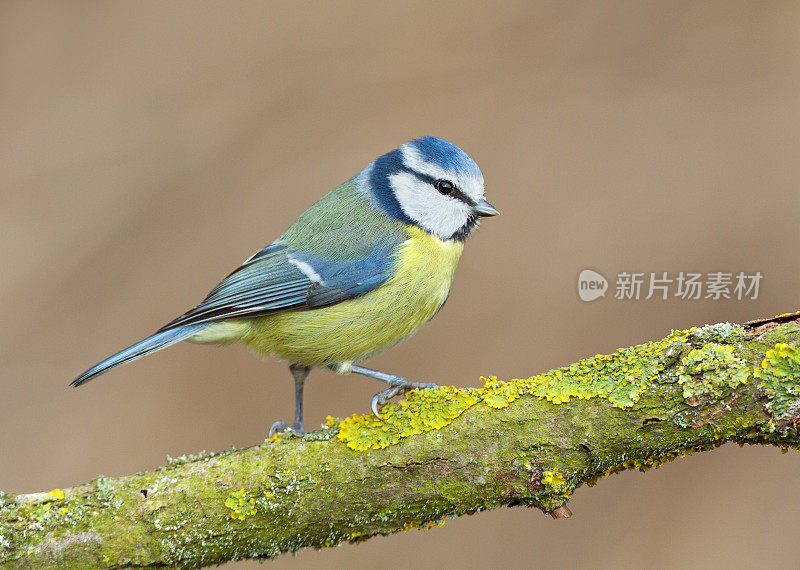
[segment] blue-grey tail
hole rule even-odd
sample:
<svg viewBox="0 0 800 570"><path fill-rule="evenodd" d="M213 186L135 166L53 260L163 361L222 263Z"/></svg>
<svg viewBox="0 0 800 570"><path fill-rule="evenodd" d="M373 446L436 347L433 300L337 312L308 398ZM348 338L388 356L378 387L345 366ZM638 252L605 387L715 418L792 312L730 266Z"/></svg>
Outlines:
<svg viewBox="0 0 800 570"><path fill-rule="evenodd" d="M141 357L169 346L190 337L210 325L212 323L200 323L183 326L157 333L125 349L97 364L83 373L71 382L71 386L79 386L113 368L132 361Z"/></svg>

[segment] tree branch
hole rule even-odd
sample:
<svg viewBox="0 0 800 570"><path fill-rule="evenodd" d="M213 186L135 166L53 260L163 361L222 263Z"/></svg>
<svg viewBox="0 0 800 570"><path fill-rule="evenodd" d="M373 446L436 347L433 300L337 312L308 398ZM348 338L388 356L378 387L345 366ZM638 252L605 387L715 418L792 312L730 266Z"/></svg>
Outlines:
<svg viewBox="0 0 800 570"><path fill-rule="evenodd" d="M154 471L112 479L103 478L69 489L23 495L0 494L0 565L36 568L52 566L119 568L129 566L200 566L238 559L275 556L309 546L318 548L413 528L433 526L450 517L506 505L533 506L557 518L571 516L565 503L578 486L625 469L646 469L685 454L713 448L729 441L797 448L800 412L800 313L738 325L726 323L672 333L665 339L595 357L527 379L502 382L490 377L481 389L440 388L410 393L407 400L383 408L384 421L365 415L329 421L326 428L300 438L274 439L258 446L221 453L179 458Z"/></svg>

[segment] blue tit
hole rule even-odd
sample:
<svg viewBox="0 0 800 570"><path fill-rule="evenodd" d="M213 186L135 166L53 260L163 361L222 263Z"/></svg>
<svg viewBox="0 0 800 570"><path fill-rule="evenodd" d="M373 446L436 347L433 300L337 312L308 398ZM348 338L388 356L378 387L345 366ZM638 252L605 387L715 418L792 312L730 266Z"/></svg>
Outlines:
<svg viewBox="0 0 800 570"><path fill-rule="evenodd" d="M302 407L304 382L313 366L325 366L339 374L358 373L389 384L372 398L371 406L374 413L391 398L416 388L433 386L363 367L359 364L412 336L440 310L447 298L465 240L475 230L481 218L499 213L484 197L484 180L478 165L458 146L437 137L424 137L409 142L375 160L354 177L330 192L307 210L276 241L257 252L214 288L199 305L165 325L151 336L110 357L82 373L71 384L78 387L108 370L184 340L207 344L245 344L257 353L287 360L295 382L296 410L293 431L304 434ZM270 430L270 435L291 426L277 421Z"/></svg>

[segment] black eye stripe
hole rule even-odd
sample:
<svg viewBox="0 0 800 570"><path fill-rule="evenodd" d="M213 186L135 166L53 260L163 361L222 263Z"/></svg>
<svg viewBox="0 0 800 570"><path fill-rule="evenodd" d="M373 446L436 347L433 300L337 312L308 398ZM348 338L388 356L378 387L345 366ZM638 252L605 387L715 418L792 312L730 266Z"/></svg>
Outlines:
<svg viewBox="0 0 800 570"><path fill-rule="evenodd" d="M403 165L401 171L406 172L411 174L420 180L429 184L436 188L437 181L441 180L419 172ZM465 203L471 207L475 206L477 203L464 193L453 183L453 192L446 195L449 197L455 198Z"/></svg>

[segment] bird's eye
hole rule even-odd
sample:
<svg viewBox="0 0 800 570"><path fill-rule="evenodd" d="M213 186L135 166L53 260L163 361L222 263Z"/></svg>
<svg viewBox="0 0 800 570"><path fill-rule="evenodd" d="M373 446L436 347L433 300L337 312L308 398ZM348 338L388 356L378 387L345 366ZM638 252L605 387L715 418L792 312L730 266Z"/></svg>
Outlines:
<svg viewBox="0 0 800 570"><path fill-rule="evenodd" d="M434 185L437 191L439 191L441 194L448 195L452 194L455 190L455 187L453 183L449 181L440 179L435 181Z"/></svg>

